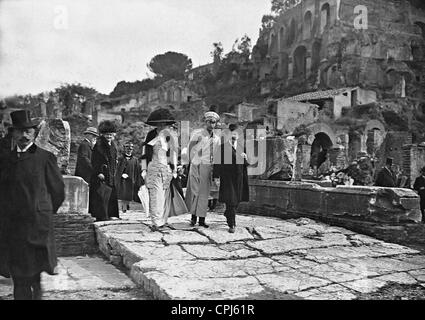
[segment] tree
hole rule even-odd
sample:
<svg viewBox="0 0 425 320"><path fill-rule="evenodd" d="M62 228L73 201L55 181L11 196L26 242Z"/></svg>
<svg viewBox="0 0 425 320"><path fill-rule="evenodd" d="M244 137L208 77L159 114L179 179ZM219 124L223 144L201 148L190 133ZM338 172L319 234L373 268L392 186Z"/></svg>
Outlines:
<svg viewBox="0 0 425 320"><path fill-rule="evenodd" d="M171 52L166 52L168 53L158 55L152 58L148 65L149 70L157 76L166 80L172 79L179 80L184 79L185 72L189 71L192 67L192 60L188 56L181 53Z"/></svg>
<svg viewBox="0 0 425 320"><path fill-rule="evenodd" d="M288 10L301 3L301 0L272 0L271 2L272 6L271 11L276 14L280 14Z"/></svg>
<svg viewBox="0 0 425 320"><path fill-rule="evenodd" d="M223 46L221 42L217 42L219 43L213 43L214 50L210 53L211 55L214 59L214 61L221 61L222 59L223 53L224 51Z"/></svg>

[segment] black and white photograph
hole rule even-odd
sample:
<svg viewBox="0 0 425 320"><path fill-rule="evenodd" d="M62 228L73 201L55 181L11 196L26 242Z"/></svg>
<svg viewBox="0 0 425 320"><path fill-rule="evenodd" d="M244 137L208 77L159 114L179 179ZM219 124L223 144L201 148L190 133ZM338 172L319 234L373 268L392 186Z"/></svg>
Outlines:
<svg viewBox="0 0 425 320"><path fill-rule="evenodd" d="M303 301L425 301L425 0L0 0L0 300L133 301L168 318L264 318L265 302L295 301L303 309ZM142 304L168 301L163 305Z"/></svg>

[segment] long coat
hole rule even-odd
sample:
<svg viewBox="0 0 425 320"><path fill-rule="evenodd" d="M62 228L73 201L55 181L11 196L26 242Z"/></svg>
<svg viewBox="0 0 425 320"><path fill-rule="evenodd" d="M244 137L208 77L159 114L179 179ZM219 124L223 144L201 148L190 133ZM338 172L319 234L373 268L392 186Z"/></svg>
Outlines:
<svg viewBox="0 0 425 320"><path fill-rule="evenodd" d="M91 175L92 177L93 170L91 162L92 151L92 147L89 141L85 140L83 140L80 144L78 150L77 156L77 160L75 172L75 176L81 177L82 178L88 183L90 183Z"/></svg>
<svg viewBox="0 0 425 320"><path fill-rule="evenodd" d="M90 182L89 207L89 212L98 220L107 220L111 217L119 217L117 194L116 193L115 178L117 166L117 149L113 141L110 147L102 136L96 144L93 149L91 162L93 170ZM98 177L99 173L105 175L105 180L101 181ZM109 194L105 192L105 189L109 190Z"/></svg>
<svg viewBox="0 0 425 320"><path fill-rule="evenodd" d="M416 179L413 188L415 190L419 193L420 199L420 204L421 210L425 210L425 189L423 189L421 190L422 187L425 188L425 177L421 176L417 178Z"/></svg>
<svg viewBox="0 0 425 320"><path fill-rule="evenodd" d="M57 164L55 155L39 147L34 144L24 153L18 155L16 149L10 152L8 158L4 163L7 169L2 172L0 182L0 274L6 277L11 275L19 277L29 277L44 271L53 274L57 261L55 246L53 223L53 217L64 200L65 196L63 179Z"/></svg>
<svg viewBox="0 0 425 320"><path fill-rule="evenodd" d="M379 172L376 179L375 186L382 187L388 187L392 188L396 187L396 180L393 173L388 169L389 168L383 167Z"/></svg>
<svg viewBox="0 0 425 320"><path fill-rule="evenodd" d="M228 141L222 144L215 158L215 163L213 169L213 178L220 178L219 198L219 202L225 203L228 205L236 206L241 202L249 202L249 189L247 169L248 165L247 161L241 157L241 153L246 152L239 144L236 151ZM221 159L218 164L216 159Z"/></svg>
<svg viewBox="0 0 425 320"><path fill-rule="evenodd" d="M124 154L118 159L118 163L116 175L116 182L118 199L128 201L133 201L140 202L138 195L138 190L142 184L141 169L138 158L133 156L129 157L129 160ZM124 173L129 176L127 179L121 178Z"/></svg>

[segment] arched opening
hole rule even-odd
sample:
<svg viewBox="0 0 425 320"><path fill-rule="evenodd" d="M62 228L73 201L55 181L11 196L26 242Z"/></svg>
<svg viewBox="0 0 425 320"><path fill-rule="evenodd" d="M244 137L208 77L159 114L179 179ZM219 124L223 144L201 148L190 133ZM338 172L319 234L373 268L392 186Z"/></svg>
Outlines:
<svg viewBox="0 0 425 320"><path fill-rule="evenodd" d="M307 62L306 64L307 55L307 51L306 47L302 46L300 46L294 51L294 55L293 59L294 63L294 78L300 78L305 79L306 75L306 68Z"/></svg>
<svg viewBox="0 0 425 320"><path fill-rule="evenodd" d="M319 69L320 65L321 58L320 57L321 47L321 43L319 42L315 42L312 47L312 63L311 67L312 71L315 71Z"/></svg>
<svg viewBox="0 0 425 320"><path fill-rule="evenodd" d="M333 145L331 138L327 134L323 132L318 132L315 136L311 149L310 167L314 169L318 169L329 157L329 152Z"/></svg>
<svg viewBox="0 0 425 320"><path fill-rule="evenodd" d="M425 23L421 22L415 22L415 25L420 28L422 33L422 36L425 40Z"/></svg>
<svg viewBox="0 0 425 320"><path fill-rule="evenodd" d="M292 19L289 26L288 36L288 40L287 42L288 46L290 46L295 42L296 34L296 24L294 19Z"/></svg>
<svg viewBox="0 0 425 320"><path fill-rule="evenodd" d="M411 43L411 50L412 56L414 61L421 61L424 59L424 55L420 44L417 40L412 40Z"/></svg>
<svg viewBox="0 0 425 320"><path fill-rule="evenodd" d="M323 33L326 28L330 26L331 19L330 10L330 5L327 3L326 3L322 6L321 11L321 34Z"/></svg>
<svg viewBox="0 0 425 320"><path fill-rule="evenodd" d="M384 132L382 132L380 128L374 128L369 130L368 129L367 136L366 145L367 149L367 153L372 156L375 156L378 151L379 148L382 144L384 140Z"/></svg>
<svg viewBox="0 0 425 320"><path fill-rule="evenodd" d="M284 27L281 27L279 31L279 45L280 51L283 51L286 45L285 31Z"/></svg>
<svg viewBox="0 0 425 320"><path fill-rule="evenodd" d="M269 50L270 55L273 56L276 54L277 54L277 41L276 36L273 32L270 37Z"/></svg>
<svg viewBox="0 0 425 320"><path fill-rule="evenodd" d="M306 40L310 39L311 38L312 22L312 13L309 11L307 11L304 17L303 32L303 39Z"/></svg>
<svg viewBox="0 0 425 320"><path fill-rule="evenodd" d="M289 68L289 59L288 54L284 53L282 54L281 63L281 68L280 66L281 72L281 78L285 80L288 78Z"/></svg>

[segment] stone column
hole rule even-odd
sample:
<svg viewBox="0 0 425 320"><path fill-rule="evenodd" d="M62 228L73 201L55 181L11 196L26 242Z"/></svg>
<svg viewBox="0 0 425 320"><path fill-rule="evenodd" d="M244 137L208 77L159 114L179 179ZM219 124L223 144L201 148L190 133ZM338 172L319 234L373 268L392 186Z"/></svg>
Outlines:
<svg viewBox="0 0 425 320"><path fill-rule="evenodd" d="M89 203L89 186L82 178L71 176L64 176L65 188L65 200L54 217L54 224L56 245L57 251L59 256L80 256L97 252L94 233L94 223L95 219L88 213Z"/></svg>

